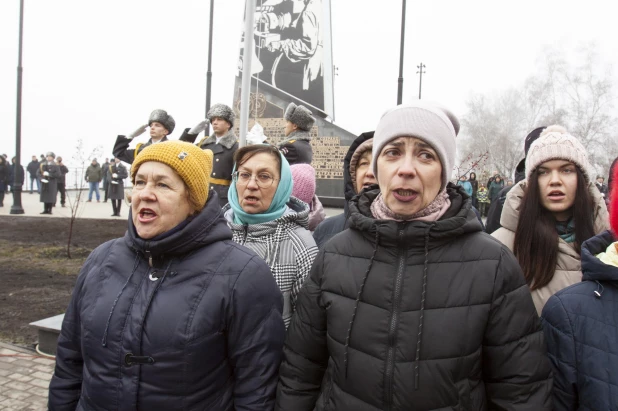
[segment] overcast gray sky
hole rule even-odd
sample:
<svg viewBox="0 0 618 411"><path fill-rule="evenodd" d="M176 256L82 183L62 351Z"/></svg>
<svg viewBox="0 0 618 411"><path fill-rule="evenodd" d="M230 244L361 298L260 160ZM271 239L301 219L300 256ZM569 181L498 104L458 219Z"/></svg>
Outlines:
<svg viewBox="0 0 618 411"><path fill-rule="evenodd" d="M128 133L144 123L153 109L162 107L175 117L177 126L171 138L179 138L182 128L192 126L204 118L209 8L209 0L118 0L96 1L72 0L26 0L24 31L24 73L22 143L22 162L29 161L30 155L52 150L69 160L74 153L77 140L83 138L88 151L97 145L103 146L105 154L109 158L116 135ZM416 66L421 61L427 65L423 81L423 98L437 101L450 108L460 117L465 114L465 102L471 92L489 92L516 85L535 72L537 59L544 46L557 44L570 51L582 42L596 41L603 60L613 65L615 81L618 85L618 48L615 44L618 32L613 2L596 0L584 2L548 0L492 1L408 1L405 51L404 102L418 97ZM381 114L396 104L401 14L401 0L333 0L332 15L334 64L340 68L335 81L335 123L356 134L374 129ZM0 152L14 155L19 0L1 0L0 5ZM215 16L213 54L213 102L232 103L244 6L243 0L215 0ZM148 140L145 133L139 141Z"/></svg>

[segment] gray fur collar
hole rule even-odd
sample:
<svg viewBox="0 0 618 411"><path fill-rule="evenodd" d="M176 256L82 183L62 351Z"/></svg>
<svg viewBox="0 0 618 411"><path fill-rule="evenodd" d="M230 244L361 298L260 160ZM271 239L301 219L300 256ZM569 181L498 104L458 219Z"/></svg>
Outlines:
<svg viewBox="0 0 618 411"><path fill-rule="evenodd" d="M230 129L222 138L219 143L228 149L231 149L236 142L237 144L237 138L232 129ZM201 143L202 147L204 145L216 143L216 136L214 133Z"/></svg>
<svg viewBox="0 0 618 411"><path fill-rule="evenodd" d="M288 143L293 140L302 140L311 141L311 136L309 132L308 131L300 130L296 130L289 134L285 140L278 144L280 148L283 145Z"/></svg>

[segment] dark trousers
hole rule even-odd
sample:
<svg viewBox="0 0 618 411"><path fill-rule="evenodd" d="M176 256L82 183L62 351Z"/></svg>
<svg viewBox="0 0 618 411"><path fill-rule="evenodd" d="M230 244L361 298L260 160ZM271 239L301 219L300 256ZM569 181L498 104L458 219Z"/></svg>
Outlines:
<svg viewBox="0 0 618 411"><path fill-rule="evenodd" d="M113 210L113 214L118 216L120 215L121 205L122 204L121 201L123 200L116 200L112 199L111 202L112 202Z"/></svg>
<svg viewBox="0 0 618 411"><path fill-rule="evenodd" d="M108 200L109 196L109 191L108 182L105 180L103 180L104 199L105 203Z"/></svg>
<svg viewBox="0 0 618 411"><path fill-rule="evenodd" d="M0 190L0 207L3 207L3 203L5 195L5 192L2 190Z"/></svg>
<svg viewBox="0 0 618 411"><path fill-rule="evenodd" d="M487 215L488 210L489 206L489 203L485 202L479 202L478 204L479 206L478 210L482 217L488 216Z"/></svg>
<svg viewBox="0 0 618 411"><path fill-rule="evenodd" d="M58 189L58 193L60 193L61 199L61 205L64 206L66 201L66 184L64 183L57 183Z"/></svg>
<svg viewBox="0 0 618 411"><path fill-rule="evenodd" d="M51 214L52 213L52 209L53 203L44 203L44 212Z"/></svg>

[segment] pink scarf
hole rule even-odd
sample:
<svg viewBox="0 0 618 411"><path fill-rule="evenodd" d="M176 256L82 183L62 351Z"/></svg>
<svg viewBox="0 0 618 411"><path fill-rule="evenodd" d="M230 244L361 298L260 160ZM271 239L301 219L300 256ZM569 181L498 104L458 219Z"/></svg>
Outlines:
<svg viewBox="0 0 618 411"><path fill-rule="evenodd" d="M451 204L450 200L446 191L442 191L436 197L428 206L409 217L405 217L392 212L385 203L381 192L371 205L370 209L374 218L382 220L409 221L415 220L432 222L436 221L446 213Z"/></svg>

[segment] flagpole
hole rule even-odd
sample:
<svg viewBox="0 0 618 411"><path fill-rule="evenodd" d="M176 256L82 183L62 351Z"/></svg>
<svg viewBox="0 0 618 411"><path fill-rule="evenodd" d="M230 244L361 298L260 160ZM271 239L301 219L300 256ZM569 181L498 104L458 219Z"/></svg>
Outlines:
<svg viewBox="0 0 618 411"><path fill-rule="evenodd" d="M241 89L240 118L240 127L239 131L240 137L239 146L243 148L246 144L246 137L248 130L248 122L250 110L249 105L251 77L251 67L254 43L254 33L253 29L256 4L256 0L246 0L245 21L243 56L243 65Z"/></svg>

